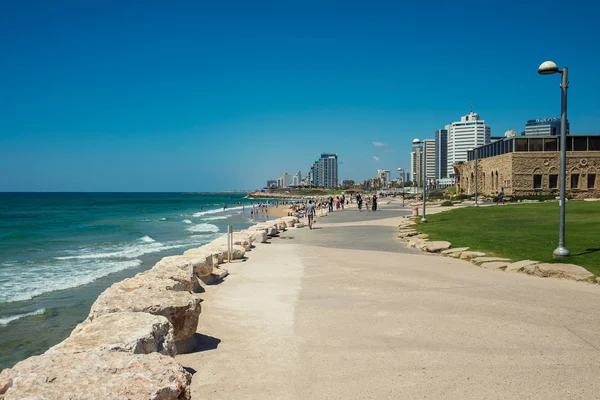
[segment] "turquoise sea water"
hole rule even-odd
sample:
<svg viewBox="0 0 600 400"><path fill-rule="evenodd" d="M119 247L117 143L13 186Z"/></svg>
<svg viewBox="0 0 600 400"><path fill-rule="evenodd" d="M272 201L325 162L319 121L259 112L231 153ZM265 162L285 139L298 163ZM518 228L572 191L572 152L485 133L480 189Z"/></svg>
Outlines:
<svg viewBox="0 0 600 400"><path fill-rule="evenodd" d="M253 200L245 198L245 194L126 193L0 193L0 370L32 355L41 354L48 348L67 337L76 324L84 320L97 296L111 284L149 268L162 257L182 253L187 249L207 243L226 232L227 225L231 223L236 231L251 226L250 211ZM223 210L223 204L228 204L227 210Z"/></svg>

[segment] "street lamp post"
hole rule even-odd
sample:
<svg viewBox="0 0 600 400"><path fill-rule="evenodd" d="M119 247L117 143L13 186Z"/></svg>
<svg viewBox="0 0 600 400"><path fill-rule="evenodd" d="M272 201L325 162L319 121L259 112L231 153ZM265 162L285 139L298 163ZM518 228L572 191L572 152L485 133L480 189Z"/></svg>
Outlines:
<svg viewBox="0 0 600 400"><path fill-rule="evenodd" d="M405 195L404 186L404 169L402 168L397 168L398 172L402 171L401 174L401 184L402 198L403 202L402 203L402 207L404 207L404 199Z"/></svg>
<svg viewBox="0 0 600 400"><path fill-rule="evenodd" d="M478 149L476 148L474 149L475 163L475 202L474 206L477 207L478 207Z"/></svg>
<svg viewBox="0 0 600 400"><path fill-rule="evenodd" d="M568 76L568 68L566 67L559 69L555 63L551 61L546 61L538 67L538 73L542 75L548 75L558 73L562 74L561 91L561 129L560 152L560 206L559 229L559 241L558 246L553 252L553 257L560 258L570 256L570 252L565 246L565 203L566 181L566 131L567 109L567 90L569 85Z"/></svg>
<svg viewBox="0 0 600 400"><path fill-rule="evenodd" d="M423 216L420 222L422 223L426 223L428 222L426 218L426 197L427 187L426 164L426 147L425 142L422 142L422 159L421 166L422 164L423 186Z"/></svg>

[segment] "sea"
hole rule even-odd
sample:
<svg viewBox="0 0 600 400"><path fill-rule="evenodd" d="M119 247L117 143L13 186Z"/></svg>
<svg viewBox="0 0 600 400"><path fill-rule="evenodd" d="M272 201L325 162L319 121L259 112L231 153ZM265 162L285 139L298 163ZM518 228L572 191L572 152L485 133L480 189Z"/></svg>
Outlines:
<svg viewBox="0 0 600 400"><path fill-rule="evenodd" d="M236 230L244 229L265 218L253 219L249 212L259 201L247 198L245 193L0 193L0 371L28 357L39 354L68 337L73 328L87 317L90 307L101 292L114 283L151 268L157 261L166 256L182 254L185 250L205 244L224 234L229 224Z"/></svg>

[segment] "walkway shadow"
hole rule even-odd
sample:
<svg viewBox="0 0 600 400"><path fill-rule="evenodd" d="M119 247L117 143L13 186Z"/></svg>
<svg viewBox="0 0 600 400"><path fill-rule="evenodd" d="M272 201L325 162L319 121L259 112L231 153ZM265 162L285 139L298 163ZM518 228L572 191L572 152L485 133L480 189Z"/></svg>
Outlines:
<svg viewBox="0 0 600 400"><path fill-rule="evenodd" d="M192 344L191 349L188 353L197 353L217 349L219 344L221 343L221 340L215 337L204 335L199 333L195 333L192 340Z"/></svg>

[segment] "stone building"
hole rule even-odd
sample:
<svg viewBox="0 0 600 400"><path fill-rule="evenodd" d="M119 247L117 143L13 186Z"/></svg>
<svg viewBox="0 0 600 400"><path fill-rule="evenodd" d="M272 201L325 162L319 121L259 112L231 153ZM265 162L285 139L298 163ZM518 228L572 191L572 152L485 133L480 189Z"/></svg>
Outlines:
<svg viewBox="0 0 600 400"><path fill-rule="evenodd" d="M456 175L457 191L464 194L475 194L476 157L477 156L478 193L482 195L494 196L503 188L506 195L554 194L559 192L560 156L560 136L524 137L507 138L468 151L468 161L454 163L453 168ZM576 198L600 198L600 135L567 135L567 156L566 185L567 195Z"/></svg>

